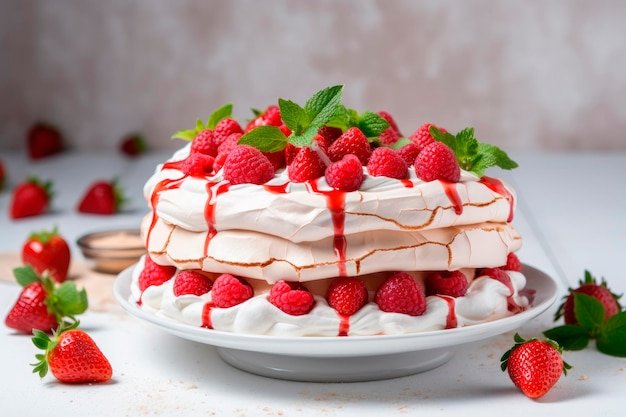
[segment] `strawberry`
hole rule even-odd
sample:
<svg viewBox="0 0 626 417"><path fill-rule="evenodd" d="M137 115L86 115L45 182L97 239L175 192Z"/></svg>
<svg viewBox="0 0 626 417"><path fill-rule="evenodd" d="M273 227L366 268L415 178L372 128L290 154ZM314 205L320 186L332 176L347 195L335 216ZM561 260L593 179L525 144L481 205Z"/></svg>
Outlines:
<svg viewBox="0 0 626 417"><path fill-rule="evenodd" d="M79 203L78 207L78 211L82 213L87 213L105 215L111 215L117 213L126 201L122 189L118 184L116 178L110 181L99 180L91 184L87 189Z"/></svg>
<svg viewBox="0 0 626 417"><path fill-rule="evenodd" d="M31 176L25 181L19 184L14 188L9 213L11 218L15 219L20 218L34 216L42 214L46 212L53 197L52 184L50 181L42 182L37 178Z"/></svg>
<svg viewBox="0 0 626 417"><path fill-rule="evenodd" d="M17 282L24 287L14 305L5 319L5 325L22 333L30 334L34 329L49 332L63 322L66 317L75 322L74 316L82 313L86 310L88 303L85 290L78 291L73 282L67 281L59 285L55 284L48 276L43 277L39 275L29 266L25 266L13 269Z"/></svg>
<svg viewBox="0 0 626 417"><path fill-rule="evenodd" d="M398 272L386 279L376 292L374 301L382 311L406 314L413 316L420 316L426 311L426 299L423 290L412 276L405 272Z"/></svg>
<svg viewBox="0 0 626 417"><path fill-rule="evenodd" d="M418 155L414 163L415 171L417 176L424 181L443 180L451 182L458 182L460 178L460 167L455 155L449 147L440 142L433 142L425 147Z"/></svg>
<svg viewBox="0 0 626 417"><path fill-rule="evenodd" d="M77 322L71 328L61 328L59 332L54 332L52 338L40 331L34 331L33 344L45 352L35 355L38 362L34 364L33 373L38 373L42 379L50 369L53 376L63 383L84 383L107 382L112 376L112 368L108 360L92 338L82 330L76 329Z"/></svg>
<svg viewBox="0 0 626 417"><path fill-rule="evenodd" d="M347 154L339 161L333 162L326 168L325 177L328 184L335 189L349 192L358 190L364 178L363 169L360 161L354 154Z"/></svg>
<svg viewBox="0 0 626 417"><path fill-rule="evenodd" d="M353 127L348 129L336 140L332 143L328 150L328 155L331 161L340 161L345 155L354 154L358 158L362 165L366 165L372 151L371 146L368 140L361 130L355 127Z"/></svg>
<svg viewBox="0 0 626 417"><path fill-rule="evenodd" d="M179 296L189 294L191 294L199 296L207 293L211 290L212 282L207 276L197 271L189 270L184 270L175 275L173 286L173 291L175 296Z"/></svg>
<svg viewBox="0 0 626 417"><path fill-rule="evenodd" d="M147 148L146 142L142 136L136 133L134 133L126 136L121 139L118 146L120 151L125 155L131 157L135 157L140 155L146 152Z"/></svg>
<svg viewBox="0 0 626 417"><path fill-rule="evenodd" d="M287 314L297 316L304 315L310 312L315 303L313 296L303 285L291 284L283 280L280 280L274 284L270 291L269 298L269 302Z"/></svg>
<svg viewBox="0 0 626 417"><path fill-rule="evenodd" d="M43 231L31 234L23 245L21 253L21 258L23 263L32 266L37 273L41 274L47 270L53 280L60 283L66 280L70 262L70 249L65 239L59 235L56 227L50 231Z"/></svg>
<svg viewBox="0 0 626 417"><path fill-rule="evenodd" d="M384 147L379 147L373 151L367 164L368 174L374 176L383 176L398 179L406 179L408 176L408 168L404 159L397 152L390 148Z"/></svg>
<svg viewBox="0 0 626 417"><path fill-rule="evenodd" d="M340 277L334 279L327 290L326 297L329 305L342 315L349 316L355 313L363 307L368 302L368 293L364 283L360 279L353 277Z"/></svg>
<svg viewBox="0 0 626 417"><path fill-rule="evenodd" d="M273 165L263 153L254 147L246 145L237 145L229 154L224 162L223 169L224 179L228 180L232 185L247 183L258 184L263 184L273 178L275 173Z"/></svg>
<svg viewBox="0 0 626 417"><path fill-rule="evenodd" d="M3 162L0 159L0 190L1 192L4 188L6 181L6 174Z"/></svg>
<svg viewBox="0 0 626 417"><path fill-rule="evenodd" d="M31 159L36 160L58 153L63 150L63 139L58 129L50 124L40 122L33 125L29 130L27 134L27 144L28 154Z"/></svg>
<svg viewBox="0 0 626 417"><path fill-rule="evenodd" d="M442 132L448 132L443 128L439 127L432 123L425 123L418 128L414 133L409 136L409 140L419 146L420 150L424 149L428 145L436 141L435 140L430 132L430 127L433 126L437 128Z"/></svg>
<svg viewBox="0 0 626 417"><path fill-rule="evenodd" d="M462 296L466 293L468 286L468 282L466 276L461 271L457 270L458 271L450 271L432 272L427 275L425 281L427 295L432 295L436 294L445 295L453 297L458 297Z"/></svg>
<svg viewBox="0 0 626 417"><path fill-rule="evenodd" d="M157 286L162 284L174 276L177 267L171 266L166 266L160 265L153 261L151 257L146 255L144 259L144 267L140 274L138 281L140 290L142 292L150 286Z"/></svg>
<svg viewBox="0 0 626 417"><path fill-rule="evenodd" d="M326 166L318 154L311 147L304 147L296 148L297 152L294 158L288 166L287 171L290 181L299 183L318 178L324 175L324 173Z"/></svg>
<svg viewBox="0 0 626 417"><path fill-rule="evenodd" d="M508 373L513 383L527 396L531 398L538 398L546 394L556 383L560 378L561 374L565 374L572 367L562 360L562 349L557 343L549 339L543 340L534 339L524 340L519 334L515 334L515 345L501 357L501 369L504 371L508 369Z"/></svg>
<svg viewBox="0 0 626 417"><path fill-rule="evenodd" d="M603 278L599 284L594 276L588 271L585 271L585 279L579 281L579 286L575 289L569 289L569 294L563 299L565 300L561 306L559 306L555 315L555 320L564 317L565 324L573 325L578 324L575 313L574 293L580 293L588 295L595 298L603 304L605 315L605 322L614 315L620 312L622 308L618 301L620 297L612 292L607 286L606 282Z"/></svg>
<svg viewBox="0 0 626 417"><path fill-rule="evenodd" d="M213 284L211 295L213 304L219 308L228 308L242 303L252 297L254 292L250 284L241 278L226 273L219 276L218 277Z"/></svg>

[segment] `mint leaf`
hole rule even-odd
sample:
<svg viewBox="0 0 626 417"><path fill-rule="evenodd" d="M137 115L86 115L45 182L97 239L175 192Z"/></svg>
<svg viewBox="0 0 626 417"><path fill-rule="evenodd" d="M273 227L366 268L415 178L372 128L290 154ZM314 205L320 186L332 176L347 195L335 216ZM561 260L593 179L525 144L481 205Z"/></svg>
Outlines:
<svg viewBox="0 0 626 417"><path fill-rule="evenodd" d="M343 86L338 84L337 86L329 87L319 91L312 96L305 104L304 109L305 113L309 120L309 126L315 126L319 128L325 125L328 121L332 119L341 103Z"/></svg>
<svg viewBox="0 0 626 417"><path fill-rule="evenodd" d="M284 149L288 141L287 138L279 128L274 126L265 125L257 127L247 132L240 138L238 143L252 146L263 152L276 152Z"/></svg>
<svg viewBox="0 0 626 417"><path fill-rule="evenodd" d="M401 148L406 145L412 143L412 141L408 138L404 137L400 137L392 147L392 149L396 150Z"/></svg>
<svg viewBox="0 0 626 417"><path fill-rule="evenodd" d="M369 138L373 137L377 137L384 131L389 127L389 123L382 117L376 113L369 111L364 111L360 116L358 122L358 128L363 132L365 136Z"/></svg>
<svg viewBox="0 0 626 417"><path fill-rule="evenodd" d="M352 122L352 117L358 119L358 113L354 110L348 109L343 105L339 105L336 110L333 116L326 124L326 126L334 127L342 129L344 131L353 126L356 125L356 122Z"/></svg>
<svg viewBox="0 0 626 417"><path fill-rule="evenodd" d="M286 126L296 135L302 134L309 121L304 109L297 104L289 100L279 99L279 108L281 117Z"/></svg>
<svg viewBox="0 0 626 417"><path fill-rule="evenodd" d="M626 357L626 310L610 317L597 336L596 345L597 349L602 352L609 355L621 357Z"/></svg>
<svg viewBox="0 0 626 417"><path fill-rule="evenodd" d="M471 172L479 177L483 176L486 169L495 166L509 170L517 167L519 165L514 161L502 150L494 145L480 142L474 137L474 128L465 128L455 135L445 132L440 131L437 127L431 126L429 130L434 139L447 145L454 153L461 168L466 171Z"/></svg>
<svg viewBox="0 0 626 417"><path fill-rule="evenodd" d="M86 291L83 289L78 291L74 283L75 282L67 281L54 290L54 299L55 305L54 310L59 312L63 316L71 317L75 315L81 314L88 308L88 301Z"/></svg>
<svg viewBox="0 0 626 417"><path fill-rule="evenodd" d="M587 347L590 337L589 332L581 326L575 325L563 325L548 330L543 333L545 337L555 341L566 350L581 350Z"/></svg>
<svg viewBox="0 0 626 417"><path fill-rule="evenodd" d="M604 325L605 313L604 305L596 298L583 293L573 292L574 302L574 311L575 317L579 325L595 336L596 329Z"/></svg>
<svg viewBox="0 0 626 417"><path fill-rule="evenodd" d="M225 118L228 118L232 116L232 112L233 106L232 104L227 104L222 106L217 109L210 115L205 128L211 129L215 129L219 121Z"/></svg>

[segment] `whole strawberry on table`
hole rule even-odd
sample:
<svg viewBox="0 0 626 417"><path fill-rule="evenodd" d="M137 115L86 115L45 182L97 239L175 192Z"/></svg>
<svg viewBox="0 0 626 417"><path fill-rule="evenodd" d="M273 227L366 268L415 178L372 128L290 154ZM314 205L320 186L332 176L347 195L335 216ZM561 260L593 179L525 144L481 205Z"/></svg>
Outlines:
<svg viewBox="0 0 626 417"><path fill-rule="evenodd" d="M119 185L116 179L111 180L97 180L88 187L80 201L77 210L82 213L105 215L111 215L120 211L121 207L125 204L126 200L122 189Z"/></svg>
<svg viewBox="0 0 626 417"><path fill-rule="evenodd" d="M37 122L31 127L27 133L27 148L29 157L33 160L38 160L53 155L62 151L63 149L63 137L58 128L49 123L43 122Z"/></svg>
<svg viewBox="0 0 626 417"><path fill-rule="evenodd" d="M12 194L12 199L9 208L9 214L10 218L15 219L40 215L48 211L49 206L53 196L52 181L42 181L35 176L31 176L15 187Z"/></svg>
<svg viewBox="0 0 626 417"><path fill-rule="evenodd" d="M56 227L49 231L45 230L31 234L23 245L21 253L22 262L27 265L31 265L37 273L41 274L47 271L53 280L60 283L66 281L71 257L69 246L66 241L58 232Z"/></svg>

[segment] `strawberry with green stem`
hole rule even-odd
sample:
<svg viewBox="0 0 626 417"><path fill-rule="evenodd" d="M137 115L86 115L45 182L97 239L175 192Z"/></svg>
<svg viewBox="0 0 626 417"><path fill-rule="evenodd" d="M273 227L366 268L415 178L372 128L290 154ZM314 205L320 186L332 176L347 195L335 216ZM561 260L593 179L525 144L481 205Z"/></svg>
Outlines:
<svg viewBox="0 0 626 417"><path fill-rule="evenodd" d="M71 256L69 246L64 238L58 232L56 227L49 231L45 230L36 233L32 233L22 247L21 256L23 263L32 266L37 273L41 274L47 270L53 280L60 283L66 281Z"/></svg>
<svg viewBox="0 0 626 417"><path fill-rule="evenodd" d="M24 266L13 269L14 275L18 283L24 287L5 319L6 326L22 333L30 334L34 328L48 333L63 323L72 323L76 321L75 316L83 313L87 308L88 302L85 290L78 290L73 282L67 281L61 284L56 284L50 277L38 275L31 266Z"/></svg>
<svg viewBox="0 0 626 417"><path fill-rule="evenodd" d="M526 340L516 333L514 337L516 344L501 357L501 368L503 372L507 370L512 382L526 395L531 398L538 398L546 394L567 371L571 366L562 360L562 349L556 342L549 340L542 340L534 339Z"/></svg>
<svg viewBox="0 0 626 417"><path fill-rule="evenodd" d="M104 215L111 215L120 211L122 207L127 201L122 188L117 181L117 179L111 180L97 180L88 187L80 201L78 207L78 211L82 213L86 213Z"/></svg>
<svg viewBox="0 0 626 417"><path fill-rule="evenodd" d="M52 181L42 181L35 176L29 176L25 181L19 184L14 188L10 205L9 214L11 218L15 219L39 215L45 213L48 209L53 196Z"/></svg>
<svg viewBox="0 0 626 417"><path fill-rule="evenodd" d="M37 362L33 364L33 373L37 373L42 378L46 376L49 370L52 372L53 376L63 383L98 383L108 381L112 376L112 368L109 361L91 337L84 331L77 329L79 322L68 327L62 326L52 333L52 338L42 331L34 330L32 340L33 344L45 352L36 354Z"/></svg>

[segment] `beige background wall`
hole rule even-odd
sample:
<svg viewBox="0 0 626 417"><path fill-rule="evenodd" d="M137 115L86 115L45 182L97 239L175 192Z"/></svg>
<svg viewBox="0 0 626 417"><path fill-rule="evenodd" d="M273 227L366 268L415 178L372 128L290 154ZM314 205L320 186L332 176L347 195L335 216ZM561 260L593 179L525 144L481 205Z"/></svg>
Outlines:
<svg viewBox="0 0 626 417"><path fill-rule="evenodd" d="M181 143L167 139L176 129L191 127L198 116L204 118L221 103L234 102L236 116L243 120L250 116L249 108L262 108L280 96L302 103L313 92L328 85L345 84L344 103L357 109L386 110L394 115L407 136L422 122L435 122L454 131L474 125L479 139L513 149L626 149L626 1L547 0L476 1L324 0L309 1L249 0L219 1L111 0L0 0L0 148L21 148L28 125L39 118L52 121L62 128L71 147L88 149L113 148L121 136L132 129L144 132L153 148L177 148Z"/></svg>

